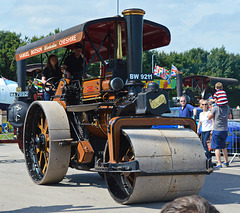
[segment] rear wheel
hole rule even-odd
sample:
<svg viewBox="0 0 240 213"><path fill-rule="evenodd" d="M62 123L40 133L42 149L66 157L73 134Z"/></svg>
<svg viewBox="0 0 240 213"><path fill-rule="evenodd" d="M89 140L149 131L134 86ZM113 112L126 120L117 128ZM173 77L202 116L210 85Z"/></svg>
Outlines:
<svg viewBox="0 0 240 213"><path fill-rule="evenodd" d="M69 165L71 149L71 144L61 147L58 142L62 139L70 139L70 130L66 113L64 109L58 102L42 101L36 101L30 106L28 111L24 128L24 150L27 167L29 174L34 182L38 184L58 183L62 180L66 173Z"/></svg>

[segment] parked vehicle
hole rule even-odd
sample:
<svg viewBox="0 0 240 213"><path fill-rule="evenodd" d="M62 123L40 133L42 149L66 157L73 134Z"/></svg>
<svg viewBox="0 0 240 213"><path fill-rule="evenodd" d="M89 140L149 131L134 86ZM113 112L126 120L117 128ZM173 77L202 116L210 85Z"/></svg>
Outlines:
<svg viewBox="0 0 240 213"><path fill-rule="evenodd" d="M226 141L227 147L228 152L231 153L240 153L240 123L239 121L229 120L228 123L228 136Z"/></svg>
<svg viewBox="0 0 240 213"><path fill-rule="evenodd" d="M171 117L178 117L179 115L180 107L172 107L174 108L170 108L171 112L172 113L166 113L162 114L162 116ZM196 120L200 119L199 118L200 113L203 111L200 107L195 108L197 109L197 113Z"/></svg>
<svg viewBox="0 0 240 213"><path fill-rule="evenodd" d="M171 112L169 113L163 113L162 116L165 117L179 117L179 113L180 107L174 107L170 108ZM180 126L176 125L156 125L152 127L152 128L156 129L160 128L162 129L173 128L177 128ZM198 121L199 118L199 115L202 111L202 109L198 107L197 109L197 113L196 120ZM197 121L197 125L198 123Z"/></svg>

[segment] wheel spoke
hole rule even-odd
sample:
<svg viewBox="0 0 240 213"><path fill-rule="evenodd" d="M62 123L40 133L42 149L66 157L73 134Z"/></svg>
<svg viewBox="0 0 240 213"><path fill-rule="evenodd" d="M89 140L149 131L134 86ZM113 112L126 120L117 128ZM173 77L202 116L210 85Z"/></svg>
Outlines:
<svg viewBox="0 0 240 213"><path fill-rule="evenodd" d="M38 128L40 129L41 133L43 133L43 114L41 112L40 121L38 124Z"/></svg>
<svg viewBox="0 0 240 213"><path fill-rule="evenodd" d="M49 136L47 133L45 136L45 151L48 152L49 152Z"/></svg>
<svg viewBox="0 0 240 213"><path fill-rule="evenodd" d="M127 180L128 179L130 185L133 186L134 181L134 177L131 177L134 175L130 174L127 176Z"/></svg>
<svg viewBox="0 0 240 213"><path fill-rule="evenodd" d="M46 154L44 154L45 163L43 168L42 171L44 174L45 172L47 167L48 159L46 156Z"/></svg>
<svg viewBox="0 0 240 213"><path fill-rule="evenodd" d="M48 132L48 124L46 118L45 120L44 127L42 133L46 135Z"/></svg>
<svg viewBox="0 0 240 213"><path fill-rule="evenodd" d="M37 154L39 154L39 158L38 161L40 167L42 162L42 157L43 153L37 148Z"/></svg>

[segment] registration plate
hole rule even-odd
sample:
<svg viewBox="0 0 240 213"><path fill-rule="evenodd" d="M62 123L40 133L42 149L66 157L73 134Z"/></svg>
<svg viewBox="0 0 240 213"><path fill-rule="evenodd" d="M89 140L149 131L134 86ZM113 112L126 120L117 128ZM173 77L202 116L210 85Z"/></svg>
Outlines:
<svg viewBox="0 0 240 213"><path fill-rule="evenodd" d="M13 97L28 97L29 92L28 91L24 91L22 92L10 92L10 96Z"/></svg>

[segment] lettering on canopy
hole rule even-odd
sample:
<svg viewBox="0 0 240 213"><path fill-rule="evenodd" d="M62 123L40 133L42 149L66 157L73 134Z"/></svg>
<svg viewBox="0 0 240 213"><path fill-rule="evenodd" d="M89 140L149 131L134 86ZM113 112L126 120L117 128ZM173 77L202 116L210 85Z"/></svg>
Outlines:
<svg viewBox="0 0 240 213"><path fill-rule="evenodd" d="M82 32L80 32L73 35L57 40L35 48L15 55L17 61L29 58L34 56L37 55L56 49L73 44L78 42L82 40Z"/></svg>

